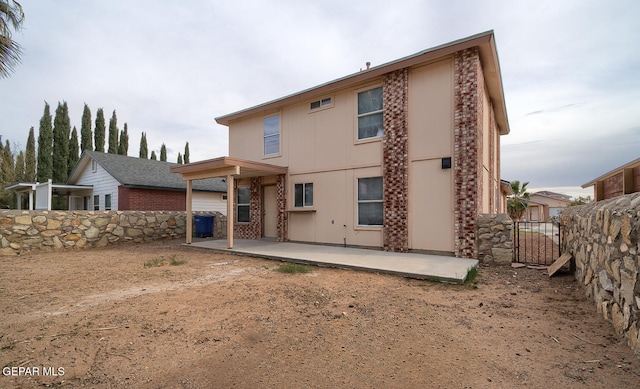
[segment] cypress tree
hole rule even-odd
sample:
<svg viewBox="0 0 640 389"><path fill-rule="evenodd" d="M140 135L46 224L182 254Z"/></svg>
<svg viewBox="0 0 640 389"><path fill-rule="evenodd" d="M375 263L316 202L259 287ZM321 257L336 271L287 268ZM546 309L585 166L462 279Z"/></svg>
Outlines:
<svg viewBox="0 0 640 389"><path fill-rule="evenodd" d="M104 152L105 138L105 133L106 129L105 124L104 113L102 108L98 108L96 117L94 135L95 151Z"/></svg>
<svg viewBox="0 0 640 389"><path fill-rule="evenodd" d="M183 159L181 154L180 152L178 153L177 162L179 164L183 164Z"/></svg>
<svg viewBox="0 0 640 389"><path fill-rule="evenodd" d="M152 160L157 160L157 157L155 151L152 150L150 158Z"/></svg>
<svg viewBox="0 0 640 389"><path fill-rule="evenodd" d="M167 160L167 152L165 144L163 143L160 150L160 161L162 161L166 162Z"/></svg>
<svg viewBox="0 0 640 389"><path fill-rule="evenodd" d="M118 154L118 135L116 111L114 110L111 118L109 122L108 143L108 153L113 154Z"/></svg>
<svg viewBox="0 0 640 389"><path fill-rule="evenodd" d="M38 142L37 165L37 174L36 178L38 182L45 182L52 177L52 168L53 164L52 153L52 142L53 138L52 125L52 119L48 103L45 102L45 106L43 115L40 122Z"/></svg>
<svg viewBox="0 0 640 389"><path fill-rule="evenodd" d="M127 123L124 124L124 128L120 133L120 138L118 148L118 154L123 155L128 155L129 140L128 129Z"/></svg>
<svg viewBox="0 0 640 389"><path fill-rule="evenodd" d="M79 159L79 153L78 136L77 131L74 125L69 142L68 153L68 172L67 177L69 176L77 163Z"/></svg>
<svg viewBox="0 0 640 389"><path fill-rule="evenodd" d="M143 158L146 159L149 157L148 154L148 149L146 137L146 133L142 132L139 151L139 158Z"/></svg>
<svg viewBox="0 0 640 389"><path fill-rule="evenodd" d="M15 197L12 192L4 190L5 187L15 182L15 170L14 159L8 139L1 153L0 172L0 180L2 187L0 190L0 206L11 209L16 207L14 205L15 201Z"/></svg>
<svg viewBox="0 0 640 389"><path fill-rule="evenodd" d="M189 142L186 142L185 146L184 155L184 163L186 164L190 163L189 146Z"/></svg>
<svg viewBox="0 0 640 389"><path fill-rule="evenodd" d="M81 144L80 151L89 150L93 150L93 145L91 123L91 112L87 104L85 102L82 118L81 129L80 133L81 137Z"/></svg>
<svg viewBox="0 0 640 389"><path fill-rule="evenodd" d="M69 146L69 142L70 122L68 112L68 107L66 101L62 104L58 103L54 119L53 136L53 170L52 178L54 183L62 183L66 182L68 170Z"/></svg>
<svg viewBox="0 0 640 389"><path fill-rule="evenodd" d="M35 128L31 127L29 133L26 146L25 165L24 181L28 182L35 182L36 178L36 159L35 142L34 129Z"/></svg>
<svg viewBox="0 0 640 389"><path fill-rule="evenodd" d="M15 178L14 178L16 182L25 182L25 153L21 150L18 155L16 159L15 168Z"/></svg>

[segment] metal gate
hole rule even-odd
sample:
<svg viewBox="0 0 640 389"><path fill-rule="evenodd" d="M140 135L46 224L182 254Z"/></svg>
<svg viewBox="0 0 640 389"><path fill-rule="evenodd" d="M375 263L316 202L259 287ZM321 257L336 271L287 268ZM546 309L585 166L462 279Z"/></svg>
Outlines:
<svg viewBox="0 0 640 389"><path fill-rule="evenodd" d="M513 262L532 264L549 265L561 256L560 252L562 240L561 225L556 222L521 222L515 221L513 228Z"/></svg>

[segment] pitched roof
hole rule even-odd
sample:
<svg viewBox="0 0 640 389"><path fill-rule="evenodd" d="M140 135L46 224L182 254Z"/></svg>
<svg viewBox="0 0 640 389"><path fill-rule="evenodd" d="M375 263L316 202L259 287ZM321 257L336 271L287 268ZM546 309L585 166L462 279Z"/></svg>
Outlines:
<svg viewBox="0 0 640 389"><path fill-rule="evenodd" d="M478 47L489 96L494 106L497 125L502 135L510 133L499 63L494 34L492 30L482 33L424 50L415 54L380 65L280 98L243 110L215 118L216 122L223 125L229 126L232 121L269 109L275 109L287 105L296 103L370 80L396 70L418 65L473 47Z"/></svg>
<svg viewBox="0 0 640 389"><path fill-rule="evenodd" d="M536 195L552 198L563 201L571 201L571 196L559 193L548 191L541 191L533 193L532 192L531 196Z"/></svg>
<svg viewBox="0 0 640 389"><path fill-rule="evenodd" d="M160 161L85 150L66 182L72 184L78 180L85 167L94 160L117 181L125 187L179 190L186 190L186 183L179 174L171 173L170 168L179 164ZM226 183L220 178L193 181L193 191L206 191L226 193Z"/></svg>
<svg viewBox="0 0 640 389"><path fill-rule="evenodd" d="M586 188L590 186L596 185L597 182L605 179L611 176L619 173L625 169L629 168L633 168L640 165L640 158L636 159L618 167L592 180L582 185L582 188Z"/></svg>

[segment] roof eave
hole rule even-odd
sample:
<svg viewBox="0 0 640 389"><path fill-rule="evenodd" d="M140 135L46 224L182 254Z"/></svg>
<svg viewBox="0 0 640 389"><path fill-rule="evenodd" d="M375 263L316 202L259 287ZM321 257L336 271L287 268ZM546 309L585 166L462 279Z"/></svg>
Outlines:
<svg viewBox="0 0 640 389"><path fill-rule="evenodd" d="M277 99L233 113L215 118L218 124L229 126L232 121L267 110L276 109L286 105L302 102L319 95L326 94L379 77L395 70L413 66L443 57L465 49L478 46L485 74L485 78L497 117L496 121L502 135L510 133L498 59L493 30L485 32L422 51L418 53L362 71Z"/></svg>
<svg viewBox="0 0 640 389"><path fill-rule="evenodd" d="M597 182L605 179L617 173L620 171L640 163L640 158L638 158L618 167L613 169L610 171L586 183L581 186L583 188L587 188L597 184Z"/></svg>

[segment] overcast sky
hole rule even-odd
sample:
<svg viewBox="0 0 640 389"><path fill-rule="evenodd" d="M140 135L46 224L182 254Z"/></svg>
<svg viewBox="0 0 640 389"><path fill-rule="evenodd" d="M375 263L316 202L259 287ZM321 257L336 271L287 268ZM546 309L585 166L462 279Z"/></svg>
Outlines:
<svg viewBox="0 0 640 389"><path fill-rule="evenodd" d="M495 31L511 133L502 137L502 179L528 181L530 188L573 187L563 191L575 196L575 188L618 166L640 157L640 49L640 4L637 0L575 1L529 1L383 0L177 1L155 0L22 0L26 17L23 30L13 36L23 46L23 59L9 79L0 79L0 135L24 149L30 126L37 131L46 100L53 114L58 102L67 101L72 124L79 130L84 102L90 106L94 123L97 109L103 107L107 121L116 109L119 129L127 122L130 136L129 155L137 156L141 132L146 132L150 149L158 151L163 141L168 147L168 160L174 162L188 140L192 162L228 154L227 128L216 124L214 118L278 98L359 71L368 60L375 66L436 46L489 30Z"/></svg>

